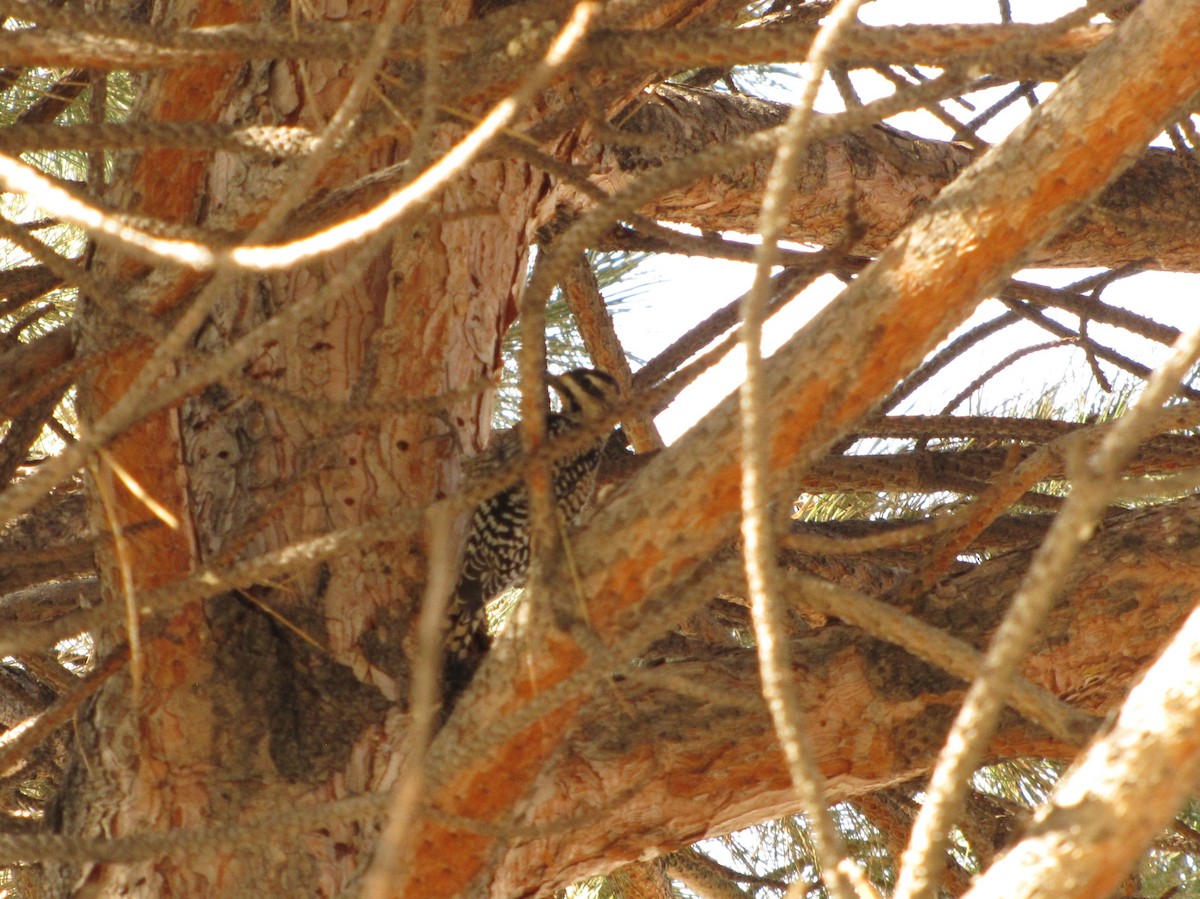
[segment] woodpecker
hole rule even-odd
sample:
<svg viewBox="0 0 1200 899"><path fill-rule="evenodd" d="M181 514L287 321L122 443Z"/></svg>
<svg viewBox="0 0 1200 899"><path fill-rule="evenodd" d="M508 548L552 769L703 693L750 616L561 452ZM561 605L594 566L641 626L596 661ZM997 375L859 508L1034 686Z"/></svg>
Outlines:
<svg viewBox="0 0 1200 899"><path fill-rule="evenodd" d="M444 715L448 712L470 681L490 646L485 607L490 598L523 581L530 563L530 516L527 490L523 479L485 499L473 511L464 549L459 578L448 605L448 624L442 682ZM562 411L548 415L547 430L550 441L591 424L609 413L619 399L619 387L613 377L594 369L575 369L546 380L560 398ZM591 499L607 435L601 435L595 442L555 460L551 466L557 512L568 525L575 521ZM502 467L519 464L522 458L519 430L513 429L500 433L486 451L469 462L473 472L495 471Z"/></svg>

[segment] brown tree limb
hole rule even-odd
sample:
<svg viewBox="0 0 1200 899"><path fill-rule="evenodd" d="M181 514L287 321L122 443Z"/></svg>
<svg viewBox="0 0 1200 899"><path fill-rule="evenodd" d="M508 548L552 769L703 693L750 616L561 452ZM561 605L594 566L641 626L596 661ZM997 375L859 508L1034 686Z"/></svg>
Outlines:
<svg viewBox="0 0 1200 899"><path fill-rule="evenodd" d="M855 191L856 214L866 230L853 252L876 256L905 226L915 212L929 203L970 164L975 155L960 144L918 138L884 125L813 143L790 207L786 239L823 245L835 243L845 230L846 191ZM1200 186L1178 153L1153 147L1098 197L1093 209L1027 258L1030 265L1115 267L1140 263L1175 271L1197 271L1200 229L1189 211L1200 204ZM786 119L787 107L767 101L660 84L624 127L637 137L652 135L653 141L633 149L614 141L599 151L590 148L575 161L597 168L596 180L614 192L648 168L743 134L778 125ZM754 233L758 206L768 166L764 159L735 173L725 172L659 198L647 212L660 219L688 224L703 229Z"/></svg>
<svg viewBox="0 0 1200 899"><path fill-rule="evenodd" d="M352 23L302 22L292 26L229 24L165 33L133 27L124 21L91 17L79 20L71 35L50 29L7 31L0 35L0 51L11 65L66 66L136 70L190 67L202 64L236 66L249 59L343 59L371 38L371 27ZM967 61L985 61L1015 79L1057 80L1112 33L1112 25L1085 25L1065 30L1048 25L857 26L837 48L837 60L850 67L902 64L944 67ZM643 34L633 30L604 29L588 41L588 54L609 68L633 72L678 71L700 67L801 61L817 31L814 23L781 21L769 27L737 28L698 27L671 34ZM470 22L443 30L440 50L445 60L466 60L490 44L504 45L519 33L519 17L489 17L485 22ZM394 58L418 58L421 54L421 32L411 27L398 29L388 53ZM546 4L532 13L529 4L514 4L528 21L532 15L548 15ZM478 83L483 62L476 60L469 76ZM1023 52L1015 55L1013 45L1020 45Z"/></svg>
<svg viewBox="0 0 1200 899"><path fill-rule="evenodd" d="M1133 690L1111 730L1098 739L1057 785L1048 802L1035 813L1028 835L991 867L966 895L971 899L1043 897L1090 897L1110 894L1126 877L1144 848L1170 821L1191 794L1200 771L1200 746L1194 722L1200 713L1200 611L1193 611L1161 656Z"/></svg>
<svg viewBox="0 0 1200 899"><path fill-rule="evenodd" d="M534 839L514 841L505 854L491 896L531 879L525 867L553 857L563 866L562 885L655 846L664 851L798 810L758 686L752 653L743 651L702 662L676 661L632 672L627 681L597 687L563 747L540 776L537 797L524 820L546 825L585 804L605 810L594 822ZM1200 540L1200 500L1192 499L1161 509L1126 513L1093 540L1075 565L1062 602L1047 624L1043 647L1026 667L1026 674L1097 715L1120 702L1130 683L1191 611L1198 598L1194 548ZM797 676L836 802L922 775L935 757L964 686L891 646L863 637L850 627L831 626L793 640ZM1001 557L951 581L920 605L919 615L983 646L1024 573L1031 552ZM1011 715L991 749L992 760L1030 755L1068 759L1074 752ZM716 698L705 702L677 691L675 681L711 684ZM612 808L605 799L642 780L646 785Z"/></svg>
<svg viewBox="0 0 1200 899"><path fill-rule="evenodd" d="M610 686L607 679L544 778L537 803L526 814L527 823L540 826L519 837L500 869L502 875L544 884L546 890L639 856L648 843L667 847L792 811L795 804L757 688L754 659L744 651L715 660L671 662ZM1200 500L1194 499L1156 510L1127 512L1099 535L1078 562L1063 604L1047 626L1047 651L1032 662L1029 670L1039 681L1057 686L1097 713L1110 706L1196 601L1195 547L1200 540ZM821 722L820 737L839 784L835 798L847 798L918 773L940 745L939 720L944 726L962 686L894 649L862 637L847 627L833 626L797 638L797 673ZM983 643L1028 563L1028 553L1005 556L951 582L921 608L921 615ZM1068 749L1013 719L995 745L995 756L1037 754L1061 757ZM678 692L668 675L714 686L719 708L706 707ZM548 878L541 860L559 858L566 869ZM878 741L857 742L863 724L882 735ZM647 788L630 789L644 773ZM604 809L590 818L579 809ZM565 814L572 826L555 827ZM515 866L533 863L537 873ZM623 698L614 703L614 685Z"/></svg>

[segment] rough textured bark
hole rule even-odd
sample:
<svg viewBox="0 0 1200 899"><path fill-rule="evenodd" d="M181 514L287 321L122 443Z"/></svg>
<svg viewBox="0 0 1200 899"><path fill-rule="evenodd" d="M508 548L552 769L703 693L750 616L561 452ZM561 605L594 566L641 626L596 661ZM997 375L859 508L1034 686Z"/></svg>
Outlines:
<svg viewBox="0 0 1200 899"><path fill-rule="evenodd" d="M510 895L536 871L542 895L596 871L596 859L613 868L653 844L662 851L800 810L759 689L753 650L739 650L708 661L683 661L627 672L628 678L614 683L603 665L593 664L582 690L591 695L567 730L562 746L543 768L521 822L546 828L546 835L515 839L507 846L489 895ZM1080 557L1025 676L1099 716L1121 701L1135 676L1153 659L1192 610L1197 599L1195 553L1200 541L1199 502L1190 499L1164 510L1126 513L1097 537ZM811 735L836 802L927 774L966 686L901 650L835 623L792 641L797 684L809 713ZM1028 566L1031 550L1001 556L947 582L913 610L917 616L983 647ZM1070 758L1075 751L1010 712L990 748L994 759L1028 756ZM553 823L579 815L581 806L596 809L593 817L560 829ZM562 879L541 868L546 858L553 858ZM837 583L833 567L813 564L803 570L818 568Z"/></svg>
<svg viewBox="0 0 1200 899"><path fill-rule="evenodd" d="M1200 84L1188 55L1200 48L1180 39L1186 24L1200 25L1198 8L1149 3L1125 24L1127 41L1109 42L1090 56L1024 126L941 194L840 298L769 361L768 390L773 398L770 453L774 489L790 489L789 476L853 426L935 344L970 313L981 295L1069 222L1113 178L1130 165L1147 142ZM579 535L576 556L588 622L603 643L633 629L654 598L688 575L730 531L738 504L737 419L733 399L723 402L692 431L648 466L635 487L603 508ZM532 786L581 707L576 697L522 725L510 723L488 754L455 753L443 762L431 793L431 802L444 811L496 826ZM520 718L532 699L580 672L588 655L571 633L541 625L528 637L540 650L525 657L495 651L457 711L458 727L483 727ZM426 818L413 838L414 862L392 892L459 894L469 890L495 848L496 836ZM1013 195L1012 171L1025 175L1023 190ZM1110 77L1114 68L1131 74L1118 85ZM470 701L487 693L487 708Z"/></svg>
<svg viewBox="0 0 1200 899"><path fill-rule="evenodd" d="M51 65L141 70L190 66L198 60L233 65L249 58L341 59L370 40L371 28L347 22L337 33L312 33L303 25L182 31L168 47L156 42L153 35L131 34L129 28L104 27L102 21L92 30L78 32L71 41L56 33L17 31L0 34L0 49L12 65ZM1111 23L1091 23L1070 29L1024 25L985 25L858 27L850 30L835 50L838 58L852 65L915 64L940 67L983 59L1009 77L1057 80L1114 31ZM613 70L645 76L662 70L794 61L805 56L817 31L813 16L737 31L696 28L647 34L613 27L601 30L586 40L589 55ZM472 22L447 29L447 44L441 54L470 69L487 64L470 52L482 31L498 32L498 21L494 16L486 23ZM396 58L419 57L422 36L418 29L399 29L388 51ZM521 9L523 15L545 13L548 3ZM1026 53L1012 53L1012 44L1021 43ZM297 31L308 40L297 44ZM477 81L478 67L469 74ZM124 40L111 39L119 31Z"/></svg>
<svg viewBox="0 0 1200 899"><path fill-rule="evenodd" d="M240 375L294 402L264 402L236 382L214 385L180 406L145 421L113 446L112 455L184 523L179 531L152 526L126 538L123 546L136 591L157 586L200 566L229 563L332 529L358 524L398 507L421 507L454 488L453 448L458 437L477 448L489 422L489 402L477 395L448 408L445 422L420 414L381 414L358 421L330 413L439 393L463 386L495 367L502 328L509 319L545 180L522 163L488 162L477 167L444 198L446 209L504 208L506 215L452 219L397 237L317 316L265 349ZM120 676L99 694L78 734L81 762L68 780L62 813L68 832L122 834L245 818L287 805L382 787L407 692L407 628L424 580L423 536L417 531L328 565L299 567L283 585L263 585L189 606L150 634L131 664L141 673L138 693ZM153 120L320 121L337 107L354 69L341 63L316 62L301 72L284 64L260 63L240 72L223 67L166 74L144 89L138 114ZM133 895L243 893L251 882L269 894L340 895L370 842L370 831L340 829L337 839L311 839L292 865L274 866L270 887L262 879L262 851L229 849L183 862L93 867L82 874L92 890ZM142 157L118 178L114 202L129 211L221 230L253 223L282 176L261 160L162 150ZM226 286L195 343L197 364L324 283L347 263L344 254L285 274L237 279ZM141 349L116 359L88 383L90 415L100 415L134 378L148 357ZM269 13L262 7L179 2L165 15L198 24L256 19ZM395 161L397 147L385 141L336 178L351 179ZM112 486L120 508L99 510L129 525L149 517L139 502ZM122 602L120 562L109 551L102 566L109 601ZM82 328L84 346L109 346L114 337L94 318ZM93 267L113 280L130 267L101 253ZM119 630L97 641L102 655L125 637Z"/></svg>
<svg viewBox="0 0 1200 899"><path fill-rule="evenodd" d="M966 894L971 899L991 897L1085 897L1109 895L1125 880L1128 869L1150 841L1180 811L1200 773L1200 746L1194 722L1200 711L1200 612L1194 610L1152 667L1147 670L1113 724L1061 779L1047 803L1033 817L1028 834L996 863Z"/></svg>
<svg viewBox="0 0 1200 899"><path fill-rule="evenodd" d="M183 523L177 531L160 525L101 463L92 503L97 530L124 532L100 554L106 601L118 604L202 566L229 564L318 534L371 521L396 508L421 509L455 488L457 452L482 446L491 416L488 397L468 394L439 416L403 411L405 402L463 388L499 365L498 338L511 323L533 233L548 211L546 174L520 160L491 160L471 168L439 197L440 217L398 234L319 314L272 343L237 375L128 430L112 447L110 456ZM300 565L283 584L262 584L200 602L146 629L129 671L103 688L78 729L76 763L67 779L59 812L66 833L130 834L268 816L273 809L385 788L394 754L403 752L413 622L425 579L426 536L416 527L390 541L318 566ZM273 868L271 887L262 882L263 851L234 847L199 857L123 865L94 864L58 875L97 891L135 895L241 893L249 888L283 894L339 895L363 864L375 831L343 825L327 838L310 837L296 863ZM152 121L321 122L334 113L354 71L346 63L319 60L306 65L263 61L237 71L211 65L152 78L142 91L137 116ZM129 161L108 201L120 210L220 232L251 228L291 171L259 159L161 149ZM193 344L195 365L319 288L349 262L346 253L289 272L227 281ZM139 376L153 348L129 344L85 383L85 414L99 418ZM410 148L382 139L348 165L337 159L320 184L328 192L393 164ZM179 1L155 14L201 26L270 16L265 6ZM204 279L188 274L146 290L163 313L171 301L184 306L208 286ZM122 345L117 324L94 313L81 318L81 346L88 352ZM92 261L93 270L111 282L141 276L140 267L103 250ZM686 20L706 4L663 4L645 19L651 24ZM124 627L97 635L98 654L108 654L129 637ZM452 127L436 133L434 151L443 152L463 131ZM438 9L449 21L466 19L466 3ZM354 418L367 405L400 410ZM338 18L347 11L328 6L308 13ZM377 15L364 3L355 18Z"/></svg>
<svg viewBox="0 0 1200 899"><path fill-rule="evenodd" d="M887 126L874 125L847 135L814 142L805 155L783 233L785 239L822 245L836 244L846 231L848 201L853 198L854 215L865 233L853 249L866 255L879 254L909 222L972 163L978 154L963 144L921 138ZM1200 191L1187 158L1165 149L1150 149L1098 196L1093 208L1025 259L1031 265L1113 268L1135 263L1191 273L1200 269L1200 231L1191 212L1200 201ZM582 145L575 161L596 167L595 181L611 193L626 188L636 176L665 162L749 133L783 124L789 108L757 98L672 86L657 86L623 128L639 142L634 146L602 141ZM704 178L658 197L648 211L655 217L711 230L756 233L763 187L772 160L766 156L752 165Z"/></svg>

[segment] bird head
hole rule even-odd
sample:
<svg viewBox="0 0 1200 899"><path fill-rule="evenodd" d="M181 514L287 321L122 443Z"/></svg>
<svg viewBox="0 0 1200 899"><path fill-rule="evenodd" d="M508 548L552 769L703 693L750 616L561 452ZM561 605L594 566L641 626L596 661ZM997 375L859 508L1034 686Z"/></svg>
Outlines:
<svg viewBox="0 0 1200 899"><path fill-rule="evenodd" d="M605 373L594 369L580 368L567 371L561 375L547 377L547 382L561 398L564 413L589 419L601 417L612 409L620 399L620 389L616 379Z"/></svg>

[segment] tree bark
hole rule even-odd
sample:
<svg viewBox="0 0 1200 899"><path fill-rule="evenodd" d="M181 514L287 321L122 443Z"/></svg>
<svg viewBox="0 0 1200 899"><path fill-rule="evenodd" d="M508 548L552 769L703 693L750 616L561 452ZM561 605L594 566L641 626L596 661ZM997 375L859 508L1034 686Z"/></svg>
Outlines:
<svg viewBox="0 0 1200 899"><path fill-rule="evenodd" d="M456 489L459 453L482 448L490 420L490 396L465 389L500 365L499 340L515 316L529 248L550 211L548 175L520 159L493 159L473 165L437 198L436 214L397 233L320 312L273 342L238 372L126 431L93 470L93 525L114 538L100 546L103 601L136 611L138 595L203 567L227 565L407 508L420 511ZM77 728L75 761L63 784L57 817L64 833L115 836L268 818L273 810L384 789L406 747L407 704L416 612L426 581L427 537L417 516L408 532L318 565L299 561L284 583L256 584L188 606L164 621L139 623L140 613L94 636L101 658L132 644L130 667L102 688ZM375 839L375 829L341 825L303 840L303 850L263 879L264 850L244 846L129 865L97 863L57 872L59 890L83 883L94 893L155 896L213 894L342 895L362 867ZM324 122L337 110L355 69L347 63L320 60L307 64L268 60L243 67L203 66L146 78L134 116L145 121ZM127 160L107 201L123 212L221 233L246 233L297 170L258 158L165 148ZM172 358L166 379L204 364L273 316L314 294L355 258L348 250L282 273L209 280L188 272L156 273L102 248L92 258L92 269L104 282L137 282L131 296L164 317L214 290L218 295L183 357ZM82 385L84 420L97 421L139 380L156 350L94 307L80 316L80 348L111 355ZM317 186L331 193L407 156L407 138L388 137L359 149L352 164L337 158ZM257 4L169 0L154 15L199 26L270 18L272 11ZM637 24L684 23L710 3L661 4ZM120 469L137 473L139 487L180 522L169 528L119 482ZM444 153L465 129L446 125L429 134L433 154ZM436 7L447 23L467 20L469 2ZM412 401L460 391L433 416ZM332 2L307 12L336 19L347 12ZM355 17L377 19L382 4L360 4Z"/></svg>
<svg viewBox="0 0 1200 899"><path fill-rule="evenodd" d="M813 142L807 149L789 207L783 239L825 246L837 244L847 231L847 210L851 208L863 235L850 252L876 256L979 155L965 144L918 137L885 125L873 125L846 134ZM1200 187L1187 160L1176 152L1152 147L1098 195L1093 205L1043 246L1033 248L1024 261L1030 266L1113 267L1135 264L1184 272L1200 271L1200 226L1191 212L1200 201ZM596 168L593 180L611 193L628 188L638 176L666 162L785 122L787 106L756 98L671 85L657 85L623 127L631 136L629 146L613 139L580 144L573 161ZM771 164L767 155L751 165L705 177L658 197L647 212L654 217L712 231L756 232L763 187Z"/></svg>
<svg viewBox="0 0 1200 899"><path fill-rule="evenodd" d="M136 602L136 594L204 566L230 564L328 531L361 524L396 508L422 508L456 487L456 446L481 447L490 419L490 397L477 394L444 405L444 419L404 411L404 402L462 388L497 367L500 335L511 319L546 180L523 163L492 161L475 166L444 199L445 218L397 235L319 314L270 345L236 376L144 421L114 444L111 455L183 523L177 531L156 523L102 464L95 494L96 523L151 524L104 549L101 569L107 602ZM391 755L402 745L411 622L425 576L425 539L416 527L409 533L319 566L300 563L283 584L263 584L194 604L147 630L129 671L104 687L78 730L77 763L64 786L62 816L66 832L124 834L251 819L283 807L383 788ZM220 852L133 865L96 865L70 875L101 895L240 895L254 888L270 895L341 895L371 846L373 831L345 826L303 841L304 849L265 878L263 851L231 846ZM318 61L301 73L295 64L266 62L238 72L224 67L168 73L145 86L137 115L150 120L320 121L338 107L354 69L349 65ZM143 156L118 177L114 202L127 211L222 230L251 226L282 179L270 164L250 158L161 150ZM284 274L239 277L224 285L182 368L201 364L264 321L319 289L349 262L345 252ZM86 384L88 417L99 417L123 394L148 359L140 346L117 357ZM178 0L162 13L198 24L257 20L266 8ZM389 139L336 173L343 183L394 162L407 148ZM99 316L88 316L81 330L83 347L111 347L117 339ZM129 263L100 251L92 268L113 281L137 274ZM96 637L102 657L130 637L122 627ZM209 285L190 276L174 293L184 304ZM401 410L362 416L364 405ZM466 2L442 10L464 19ZM122 596L123 568L134 596ZM502 216L469 213L499 206Z"/></svg>
<svg viewBox="0 0 1200 899"><path fill-rule="evenodd" d="M514 838L505 848L488 896L514 895L524 884L539 883L538 895L637 858L648 844L663 852L800 810L760 689L754 650L725 651L714 659L668 661L658 666L629 670L616 682L600 662L593 662L580 689L589 697L567 727L562 744L543 768L520 823L543 833ZM1044 627L1045 640L1023 670L1026 677L1100 717L1121 703L1130 685L1192 611L1198 598L1195 549L1200 543L1200 500L1190 499L1159 510L1126 512L1091 542L1076 563L1062 600ZM928 774L966 685L898 648L836 622L791 642L796 681L808 713L810 734L830 789L831 804ZM1028 567L1032 549L986 561L974 571L949 579L913 611L918 616L983 648ZM1020 757L1072 758L1076 751L1010 711L990 748L992 760ZM496 741L485 732L477 737L476 755L488 759ZM471 740L471 733L458 730L442 737L448 741ZM543 868L546 858L555 858L555 874ZM831 565L817 569L838 583ZM803 609L803 596L791 595L788 601Z"/></svg>

